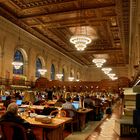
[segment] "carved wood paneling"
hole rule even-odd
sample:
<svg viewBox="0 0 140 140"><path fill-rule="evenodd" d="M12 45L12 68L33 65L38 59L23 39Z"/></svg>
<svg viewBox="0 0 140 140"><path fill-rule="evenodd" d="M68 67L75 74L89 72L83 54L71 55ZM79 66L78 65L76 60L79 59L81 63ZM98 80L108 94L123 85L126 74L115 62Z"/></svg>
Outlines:
<svg viewBox="0 0 140 140"><path fill-rule="evenodd" d="M82 0L82 7L81 4L81 0L0 0L0 11L1 15L7 18L13 22L20 26L29 32L41 39L55 48L83 65L93 65L92 60L87 57L89 56L93 56L93 54L103 54L108 55L108 59L107 64L109 66L124 65L128 64L128 57L129 51L128 46L129 40L128 42L129 36L129 16L130 8L129 10L130 0ZM74 29L79 26L86 26L88 29L88 33L91 37L95 37L91 44L86 48L85 52L77 52L73 44L70 44L69 41L70 37L74 34ZM80 18L78 15L81 13ZM87 55L82 55L85 53Z"/></svg>

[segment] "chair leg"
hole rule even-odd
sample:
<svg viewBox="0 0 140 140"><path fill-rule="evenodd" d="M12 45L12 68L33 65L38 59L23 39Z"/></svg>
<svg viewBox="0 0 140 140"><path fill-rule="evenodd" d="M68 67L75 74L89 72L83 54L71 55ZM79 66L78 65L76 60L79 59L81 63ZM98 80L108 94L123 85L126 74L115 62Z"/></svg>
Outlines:
<svg viewBox="0 0 140 140"><path fill-rule="evenodd" d="M78 120L77 125L77 131L81 130L80 129L80 125L78 124L80 124Z"/></svg>
<svg viewBox="0 0 140 140"><path fill-rule="evenodd" d="M73 134L73 123L71 123L71 131Z"/></svg>

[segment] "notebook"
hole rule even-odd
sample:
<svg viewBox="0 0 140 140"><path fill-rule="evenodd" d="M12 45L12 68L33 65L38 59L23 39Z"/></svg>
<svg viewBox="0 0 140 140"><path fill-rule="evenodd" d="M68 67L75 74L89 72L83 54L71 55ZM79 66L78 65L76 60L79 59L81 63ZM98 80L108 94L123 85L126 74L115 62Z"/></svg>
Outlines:
<svg viewBox="0 0 140 140"><path fill-rule="evenodd" d="M22 100L16 100L16 104L20 106L22 104Z"/></svg>

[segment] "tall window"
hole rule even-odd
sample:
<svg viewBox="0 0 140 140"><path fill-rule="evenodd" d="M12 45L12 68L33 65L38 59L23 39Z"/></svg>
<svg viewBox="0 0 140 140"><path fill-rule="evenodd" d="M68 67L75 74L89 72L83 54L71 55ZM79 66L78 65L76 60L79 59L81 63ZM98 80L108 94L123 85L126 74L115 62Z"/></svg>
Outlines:
<svg viewBox="0 0 140 140"><path fill-rule="evenodd" d="M63 67L62 71L63 77L62 76L62 81L66 80L65 79L65 71Z"/></svg>
<svg viewBox="0 0 140 140"><path fill-rule="evenodd" d="M38 69L42 69L42 64L40 59L38 57L36 60L36 77L40 77L40 73L39 73Z"/></svg>
<svg viewBox="0 0 140 140"><path fill-rule="evenodd" d="M51 66L51 80L55 80L55 68L53 63Z"/></svg>
<svg viewBox="0 0 140 140"><path fill-rule="evenodd" d="M14 55L14 61L23 62L24 62L23 56L21 52L22 51L16 50L15 54ZM22 75L23 74L24 66L23 64L19 69L15 69L13 66L13 72L14 74L18 74Z"/></svg>

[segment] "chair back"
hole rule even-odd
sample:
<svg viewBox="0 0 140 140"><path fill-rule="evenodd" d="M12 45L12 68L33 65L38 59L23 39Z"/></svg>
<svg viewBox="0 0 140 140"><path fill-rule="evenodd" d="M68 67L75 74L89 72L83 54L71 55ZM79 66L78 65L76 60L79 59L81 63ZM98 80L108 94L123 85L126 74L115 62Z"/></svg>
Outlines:
<svg viewBox="0 0 140 140"><path fill-rule="evenodd" d="M42 115L50 115L51 112L55 110L57 110L57 108L51 107L44 107L44 109L42 111Z"/></svg>
<svg viewBox="0 0 140 140"><path fill-rule="evenodd" d="M77 121L78 119L78 114L76 110L70 109L63 109L66 113L66 117L70 117L73 118L73 121Z"/></svg>
<svg viewBox="0 0 140 140"><path fill-rule="evenodd" d="M0 122L0 124L2 135L2 140L27 140L27 138L26 129L20 124L13 122Z"/></svg>
<svg viewBox="0 0 140 140"><path fill-rule="evenodd" d="M78 112L76 110L70 109L61 109L64 110L66 113L66 117L70 117L73 119L70 121L71 127L71 132L73 132L74 128L75 128L77 132L79 129L79 119ZM69 123L69 122L68 121L68 123ZM75 126L74 125L75 123Z"/></svg>
<svg viewBox="0 0 140 140"><path fill-rule="evenodd" d="M54 110L49 114L52 115L62 117L66 117L66 112L63 110Z"/></svg>

